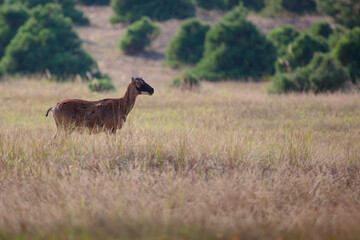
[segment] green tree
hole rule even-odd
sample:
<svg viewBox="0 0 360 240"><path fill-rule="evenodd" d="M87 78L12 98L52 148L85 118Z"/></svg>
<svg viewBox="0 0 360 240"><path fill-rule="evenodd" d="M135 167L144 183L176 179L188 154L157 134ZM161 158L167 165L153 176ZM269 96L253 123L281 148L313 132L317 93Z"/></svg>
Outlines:
<svg viewBox="0 0 360 240"><path fill-rule="evenodd" d="M334 50L334 55L348 70L350 74L353 81L353 82L357 81L355 80L360 77L360 27L357 27L350 31L347 31L342 39L338 41L338 42Z"/></svg>
<svg viewBox="0 0 360 240"><path fill-rule="evenodd" d="M249 12L248 9L241 4L240 5L234 8L225 15L224 16L222 20L222 22L235 22L242 21L247 18Z"/></svg>
<svg viewBox="0 0 360 240"><path fill-rule="evenodd" d="M226 8L226 6L224 0L195 0L196 4L200 7L208 10L215 9L225 10Z"/></svg>
<svg viewBox="0 0 360 240"><path fill-rule="evenodd" d="M282 0L281 2L281 6L288 11L297 13L312 12L316 11L316 4L314 0Z"/></svg>
<svg viewBox="0 0 360 240"><path fill-rule="evenodd" d="M254 11L259 11L264 8L265 5L264 0L224 0L225 4L228 9L232 9L234 7L238 6L239 4L243 4L243 6L249 9L256 10Z"/></svg>
<svg viewBox="0 0 360 240"><path fill-rule="evenodd" d="M170 66L175 67L184 64L193 64L198 62L202 57L204 50L204 43L206 34L210 27L208 24L202 24L199 20L195 19L189 19L181 25L179 30L172 40L169 43L166 50L166 64Z"/></svg>
<svg viewBox="0 0 360 240"><path fill-rule="evenodd" d="M147 16L154 20L163 21L167 20L172 18L183 19L195 16L195 5L192 0L172 0L171 3L167 0L111 0L111 6L113 10L114 14L110 20L112 23L121 22L133 22L139 19L144 16Z"/></svg>
<svg viewBox="0 0 360 240"><path fill-rule="evenodd" d="M215 80L224 79L246 79L250 77L258 78L273 71L273 64L276 59L276 50L272 43L263 36L254 25L243 18L238 20L234 21L225 20L211 27L206 36L204 57L201 60L191 71L196 77L203 79ZM241 11L241 9L235 9L232 11Z"/></svg>
<svg viewBox="0 0 360 240"><path fill-rule="evenodd" d="M294 39L300 35L300 33L290 25L284 25L281 27L272 29L272 30L267 36L268 39L273 43L277 50L279 56L287 55L286 54L289 48L289 44L294 41Z"/></svg>
<svg viewBox="0 0 360 240"><path fill-rule="evenodd" d="M0 61L3 56L5 52L5 50L7 46L18 31L19 27L25 23L29 17L29 14L27 9L21 4L13 4L15 5L8 4L4 4L0 9Z"/></svg>
<svg viewBox="0 0 360 240"><path fill-rule="evenodd" d="M36 7L40 5L44 5L50 3L57 3L61 5L64 16L71 18L72 21L76 24L83 25L87 25L89 24L89 20L85 17L83 16L83 12L79 10L75 9L75 4L74 0L4 0L9 4L14 4L21 3L25 5L26 7L30 9Z"/></svg>
<svg viewBox="0 0 360 240"><path fill-rule="evenodd" d="M145 47L149 46L153 40L155 40L159 34L160 30L156 24L152 22L150 18L146 17L142 17L141 19L135 22L127 28L126 32L121 38L119 42L119 48L128 54L131 54L143 51Z"/></svg>
<svg viewBox="0 0 360 240"><path fill-rule="evenodd" d="M316 52L329 52L329 47L327 41L323 37L319 37L311 35L307 33L302 33L290 44L289 48L289 52L281 59L276 62L275 66L277 71L284 72L290 72L297 68L297 67L301 67L305 66L312 60L313 56Z"/></svg>
<svg viewBox="0 0 360 240"><path fill-rule="evenodd" d="M313 25L304 31L315 36L320 36L325 38L328 39L329 37L333 32L333 31L329 23L325 22L316 22L312 24Z"/></svg>
<svg viewBox="0 0 360 240"><path fill-rule="evenodd" d="M110 0L77 0L77 4L78 3L85 5L108 5L110 4Z"/></svg>
<svg viewBox="0 0 360 240"><path fill-rule="evenodd" d="M332 92L341 89L344 85L344 84L350 80L350 76L346 70L339 61L329 54L318 53L315 56L307 66L298 68L292 73L279 73L274 76L268 90L271 93L298 92L306 92L311 91L315 93L330 91Z"/></svg>
<svg viewBox="0 0 360 240"><path fill-rule="evenodd" d="M332 92L340 89L346 82L350 80L350 76L346 70L339 61L329 54L316 54L311 62L308 67L310 69L309 80L311 84L311 88L315 93L322 92L330 91Z"/></svg>
<svg viewBox="0 0 360 240"><path fill-rule="evenodd" d="M343 37L346 31L345 30L345 29L338 27L336 27L333 31L331 35L329 36L328 41L330 49L334 49L337 44Z"/></svg>
<svg viewBox="0 0 360 240"><path fill-rule="evenodd" d="M77 73L86 78L86 72L92 73L98 71L96 63L92 58L81 46L81 42L77 34L74 29L72 21L68 18L65 18L58 4L50 4L36 7L31 10L31 16L24 25L20 27L16 34L6 49L5 55L0 63L0 68L9 73L41 73L48 69L52 74L61 78L74 77Z"/></svg>
<svg viewBox="0 0 360 240"><path fill-rule="evenodd" d="M317 8L319 12L330 16L338 23L348 28L353 28L357 26L360 26L360 5L358 0L316 0L317 6Z"/></svg>

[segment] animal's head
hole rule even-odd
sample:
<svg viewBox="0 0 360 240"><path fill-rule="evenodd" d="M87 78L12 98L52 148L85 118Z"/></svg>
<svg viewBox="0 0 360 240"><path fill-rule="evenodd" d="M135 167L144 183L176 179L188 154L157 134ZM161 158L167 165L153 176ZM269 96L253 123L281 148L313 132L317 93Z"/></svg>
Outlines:
<svg viewBox="0 0 360 240"><path fill-rule="evenodd" d="M140 95L141 94L152 95L154 93L154 89L149 85L140 77L132 77L131 83L134 85Z"/></svg>

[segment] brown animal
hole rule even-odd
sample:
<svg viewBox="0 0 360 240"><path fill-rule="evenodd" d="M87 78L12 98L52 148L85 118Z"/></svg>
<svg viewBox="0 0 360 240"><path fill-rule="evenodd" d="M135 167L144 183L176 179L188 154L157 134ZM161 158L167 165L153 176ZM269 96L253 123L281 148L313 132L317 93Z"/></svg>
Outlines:
<svg viewBox="0 0 360 240"><path fill-rule="evenodd" d="M137 77L133 77L129 83L126 92L122 98L109 99L105 99L97 101L89 101L78 99L67 99L57 103L55 107L51 107L47 110L46 117L47 117L50 110L54 118L57 128L57 132L54 137L54 139L59 131L64 130L69 133L75 130L79 130L88 129L90 133L97 133L103 130L113 133L116 133L116 129L121 129L126 120L127 116L134 106L137 96L143 94L151 95L154 93L154 89L150 86L141 78Z"/></svg>

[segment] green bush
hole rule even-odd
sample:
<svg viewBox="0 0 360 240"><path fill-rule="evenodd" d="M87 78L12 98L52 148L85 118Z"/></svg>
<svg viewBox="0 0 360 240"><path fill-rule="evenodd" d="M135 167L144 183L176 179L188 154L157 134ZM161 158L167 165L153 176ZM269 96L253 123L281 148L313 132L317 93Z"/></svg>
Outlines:
<svg viewBox="0 0 360 240"><path fill-rule="evenodd" d="M203 54L204 50L204 43L206 34L210 27L208 24L202 24L199 20L195 19L189 19L181 25L179 30L172 40L169 43L166 50L166 64L170 66L175 67L179 66L183 64L193 64L198 62L201 58Z"/></svg>
<svg viewBox="0 0 360 240"><path fill-rule="evenodd" d="M226 14L224 16L222 20L222 22L235 22L242 21L247 18L249 12L247 8L240 4L240 5L234 8Z"/></svg>
<svg viewBox="0 0 360 240"><path fill-rule="evenodd" d="M329 35L328 42L330 49L334 49L338 42L341 40L345 33L345 30L342 28L337 28L339 27L335 28L330 36Z"/></svg>
<svg viewBox="0 0 360 240"><path fill-rule="evenodd" d="M17 32L17 31L21 25L22 25L26 22L29 17L29 15L28 11L23 5L19 4L9 5L11 4L4 4L0 9L0 61L3 56L5 52L5 49Z"/></svg>
<svg viewBox="0 0 360 240"><path fill-rule="evenodd" d="M267 36L268 39L273 43L277 50L278 56L282 56L286 54L288 50L289 44L294 41L294 39L300 35L300 33L290 25L284 25L281 27L272 29L272 30Z"/></svg>
<svg viewBox="0 0 360 240"><path fill-rule="evenodd" d="M281 1L281 5L285 10L299 14L307 12L312 12L316 11L316 3L313 1L315 0L283 0Z"/></svg>
<svg viewBox="0 0 360 240"><path fill-rule="evenodd" d="M107 75L105 75L101 77L103 78L95 78L90 82L88 86L91 91L93 92L97 92L114 91L115 89L115 87L112 82L110 77Z"/></svg>
<svg viewBox="0 0 360 240"><path fill-rule="evenodd" d="M359 0L346 0L348 1L341 0L343 1L335 0L316 0L317 6L317 8L319 12L330 16L338 23L344 25L344 26L349 28L353 28L357 26L360 26L360 7Z"/></svg>
<svg viewBox="0 0 360 240"><path fill-rule="evenodd" d="M314 53L319 52L329 52L329 47L327 41L323 37L319 37L311 35L307 33L302 33L293 41L289 47L289 53L283 58L279 61L275 62L276 70L279 71L286 69L287 73L293 71L295 68L305 66L312 60ZM286 66L283 66L285 62Z"/></svg>
<svg viewBox="0 0 360 240"><path fill-rule="evenodd" d="M281 1L283 0L265 0L265 6L260 13L262 16L267 17L276 17L284 15L286 13L285 9L281 6Z"/></svg>
<svg viewBox="0 0 360 240"><path fill-rule="evenodd" d="M345 33L344 37L338 42L334 50L334 54L337 59L347 68L350 74L353 81L353 82L357 81L355 80L360 77L360 27L357 27L352 30Z"/></svg>
<svg viewBox="0 0 360 240"><path fill-rule="evenodd" d="M16 34L6 49L5 55L0 63L0 68L9 73L41 73L47 70L52 74L60 78L74 77L77 73L86 78L86 72L97 71L97 67L95 62L92 58L81 46L81 41L76 33L72 22L69 18L65 18L62 13L60 6L57 4L48 4L34 8L30 11L31 16L24 25L20 27Z"/></svg>
<svg viewBox="0 0 360 240"><path fill-rule="evenodd" d="M276 50L270 41L263 36L254 25L243 18L236 21L223 21L211 27L206 36L205 43L205 50L204 55L200 62L190 72L201 79L215 80L224 79L236 79L253 77L258 78L264 75L272 72L274 62L276 59ZM238 12L238 9L233 10Z"/></svg>
<svg viewBox="0 0 360 240"><path fill-rule="evenodd" d="M200 85L200 80L195 76L189 72L183 72L177 77L173 79L173 86L178 87L179 87L184 90L193 90L199 87Z"/></svg>
<svg viewBox="0 0 360 240"><path fill-rule="evenodd" d="M313 23L311 27L304 31L315 36L321 36L327 39L329 38L329 37L333 32L333 31L329 23L325 22L315 22L317 23Z"/></svg>
<svg viewBox="0 0 360 240"><path fill-rule="evenodd" d="M171 3L167 0L111 0L111 4L114 14L110 20L112 23L121 22L133 22L140 19L143 16L147 16L154 20L163 21L167 20L172 18L183 19L195 16L195 5L192 0L172 0Z"/></svg>
<svg viewBox="0 0 360 240"><path fill-rule="evenodd" d="M73 0L5 0L7 4L16 4L21 3L25 5L26 7L30 9L36 7L40 5L44 5L50 3L57 3L61 5L64 16L71 18L72 21L76 24L83 25L87 25L89 24L89 20L85 17L83 16L83 12L79 10L75 9L75 1Z"/></svg>
<svg viewBox="0 0 360 240"><path fill-rule="evenodd" d="M84 16L83 12L75 8L75 1L73 0L58 0L58 3L62 5L63 11L64 16L69 17L70 17L75 24L83 25L87 25L89 24L89 20Z"/></svg>
<svg viewBox="0 0 360 240"><path fill-rule="evenodd" d="M274 76L272 77L272 81L268 89L268 93L276 93L297 92L306 92L310 90L309 74L307 69L305 68L300 68L295 71L296 72L290 73L278 73Z"/></svg>
<svg viewBox="0 0 360 240"><path fill-rule="evenodd" d="M78 0L75 2L85 5L108 5L110 4L110 0Z"/></svg>
<svg viewBox="0 0 360 240"><path fill-rule="evenodd" d="M308 66L302 68L298 68L295 72L291 73L279 73L274 76L268 90L269 93L300 92L304 92L311 91L315 93L330 91L332 92L341 89L347 81L349 81L350 77L348 73L338 60L328 54L316 54Z"/></svg>
<svg viewBox="0 0 360 240"><path fill-rule="evenodd" d="M255 10L256 11L260 11L265 5L264 0L224 0L225 4L228 9L232 9L234 7L240 5L238 4L243 4L243 6L249 9Z"/></svg>
<svg viewBox="0 0 360 240"><path fill-rule="evenodd" d="M224 0L195 0L196 4L196 5L200 7L208 10L215 9L225 10L226 8L226 6Z"/></svg>
<svg viewBox="0 0 360 240"><path fill-rule="evenodd" d="M119 42L119 48L127 54L132 54L143 51L145 47L149 46L152 42L154 40L159 36L160 29L150 18L146 17L142 17L141 19L135 22L127 28L125 34L122 35Z"/></svg>
<svg viewBox="0 0 360 240"><path fill-rule="evenodd" d="M328 54L316 54L314 58L311 62L308 67L310 70L309 80L311 84L311 88L315 93L322 92L330 91L332 92L340 89L346 82L350 80L350 76L346 70L337 59L332 56Z"/></svg>

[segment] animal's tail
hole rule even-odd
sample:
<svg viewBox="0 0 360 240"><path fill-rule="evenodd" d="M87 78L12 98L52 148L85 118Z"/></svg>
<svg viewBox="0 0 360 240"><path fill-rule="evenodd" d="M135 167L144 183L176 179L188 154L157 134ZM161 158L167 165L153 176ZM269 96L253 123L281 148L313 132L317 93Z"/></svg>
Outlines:
<svg viewBox="0 0 360 240"><path fill-rule="evenodd" d="M47 111L45 117L47 117L49 112L49 111L53 109L53 107L50 107Z"/></svg>

